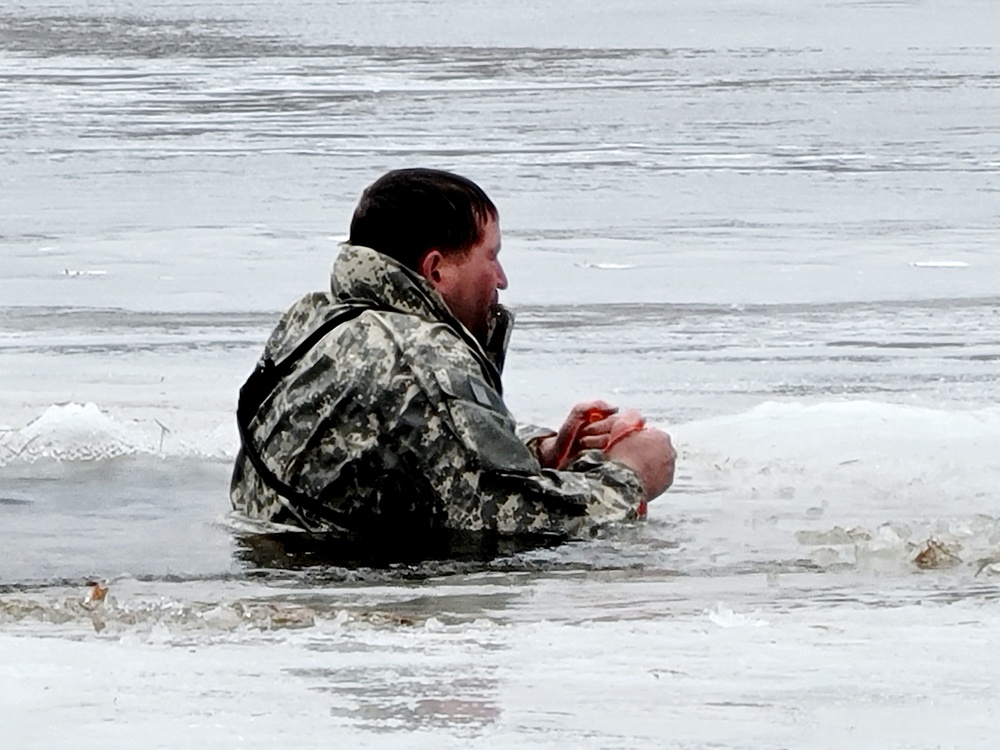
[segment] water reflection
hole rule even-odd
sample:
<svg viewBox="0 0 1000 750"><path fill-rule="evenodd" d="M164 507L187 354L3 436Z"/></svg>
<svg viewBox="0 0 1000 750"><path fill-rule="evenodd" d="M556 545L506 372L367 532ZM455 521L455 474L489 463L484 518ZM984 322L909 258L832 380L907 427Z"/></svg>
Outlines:
<svg viewBox="0 0 1000 750"><path fill-rule="evenodd" d="M377 537L348 540L293 532L274 534L244 534L237 536L235 554L238 561L251 570L305 571L317 568L395 570L407 577L421 577L439 575L450 567L455 572L469 572L487 568L498 559L511 559L530 551L552 549L566 541L560 537L533 535L511 537L494 534L444 530L424 533L417 537L405 534L388 534Z"/></svg>

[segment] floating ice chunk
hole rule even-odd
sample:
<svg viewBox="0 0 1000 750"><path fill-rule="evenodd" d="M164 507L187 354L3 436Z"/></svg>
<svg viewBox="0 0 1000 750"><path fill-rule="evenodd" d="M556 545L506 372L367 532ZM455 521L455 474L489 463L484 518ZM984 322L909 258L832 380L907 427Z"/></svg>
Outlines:
<svg viewBox="0 0 1000 750"><path fill-rule="evenodd" d="M93 403L82 404L69 403L50 406L36 419L23 428L5 435L0 443L0 462L16 458L31 461L41 458L49 458L59 460L95 460L145 452L140 447L140 437L131 430L104 413Z"/></svg>
<svg viewBox="0 0 1000 750"><path fill-rule="evenodd" d="M447 629L444 623L435 617L431 616L425 621L424 626L427 631L436 633L446 631Z"/></svg>
<svg viewBox="0 0 1000 750"><path fill-rule="evenodd" d="M673 425L671 431L676 444L684 446L687 466L710 481L724 481L756 491L759 496L779 498L783 487L795 487L796 497L813 506L818 498L829 499L835 511L841 498L856 497L860 493L885 507L925 508L932 515L950 504L978 509L985 507L976 498L994 494L1000 453L1000 407L993 406L971 410L932 409L916 405L884 403L861 399L812 403L792 402L765 402L746 412ZM857 522L854 518L844 518L849 526Z"/></svg>
<svg viewBox="0 0 1000 750"><path fill-rule="evenodd" d="M969 266L969 263L958 261L918 261L912 263L911 266L922 268L965 268Z"/></svg>
<svg viewBox="0 0 1000 750"><path fill-rule="evenodd" d="M234 630L242 624L242 620L236 610L231 606L220 604L216 606L206 610L200 614L200 618L208 625L220 630Z"/></svg>
<svg viewBox="0 0 1000 750"><path fill-rule="evenodd" d="M767 621L757 618L737 613L725 606L723 603L719 602L714 609L706 610L709 620L720 627L726 628L741 627L763 627L768 625Z"/></svg>

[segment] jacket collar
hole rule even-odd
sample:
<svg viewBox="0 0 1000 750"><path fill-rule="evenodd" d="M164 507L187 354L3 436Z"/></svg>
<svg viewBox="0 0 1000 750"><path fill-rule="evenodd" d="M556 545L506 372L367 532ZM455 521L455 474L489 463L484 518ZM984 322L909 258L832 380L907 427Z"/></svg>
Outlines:
<svg viewBox="0 0 1000 750"><path fill-rule="evenodd" d="M331 290L337 301L363 300L429 320L451 321L452 316L444 300L428 281L417 273L385 255L366 247L344 243L331 272Z"/></svg>
<svg viewBox="0 0 1000 750"><path fill-rule="evenodd" d="M488 354L482 345L451 313L443 297L419 274L385 255L367 247L343 243L331 273L331 289L336 301L345 303L360 300L408 314L433 322L440 322L452 327L472 350L474 355L493 371L488 379L495 380L495 389L500 390L500 372L506 349L505 340L496 353Z"/></svg>

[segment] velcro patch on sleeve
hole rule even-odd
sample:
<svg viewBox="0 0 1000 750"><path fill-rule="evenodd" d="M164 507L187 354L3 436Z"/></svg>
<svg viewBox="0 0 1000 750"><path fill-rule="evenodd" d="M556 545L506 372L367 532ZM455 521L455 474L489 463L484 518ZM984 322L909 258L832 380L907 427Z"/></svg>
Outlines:
<svg viewBox="0 0 1000 750"><path fill-rule="evenodd" d="M443 369L435 371L435 377L442 391L446 396L456 399L470 401L497 412L506 413L506 409L498 393L482 379L467 373L455 373Z"/></svg>

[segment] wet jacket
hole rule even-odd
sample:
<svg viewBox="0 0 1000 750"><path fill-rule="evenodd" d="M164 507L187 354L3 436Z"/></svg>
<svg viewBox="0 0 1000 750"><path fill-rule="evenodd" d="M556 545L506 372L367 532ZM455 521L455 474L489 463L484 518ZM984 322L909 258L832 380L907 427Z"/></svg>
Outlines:
<svg viewBox="0 0 1000 750"><path fill-rule="evenodd" d="M450 313L443 299L422 277L372 249L345 244L333 266L332 293L307 294L287 311L267 342L262 362L291 362L271 391L269 384L245 412L244 446L237 457L231 488L233 510L255 521L288 524L317 532L356 535L392 525L417 532L424 528L521 534L579 535L605 522L634 519L644 492L636 474L625 465L604 460L599 451L587 451L565 471L543 469L523 438L553 433L519 429L502 401L499 366L504 346L492 357Z"/></svg>

